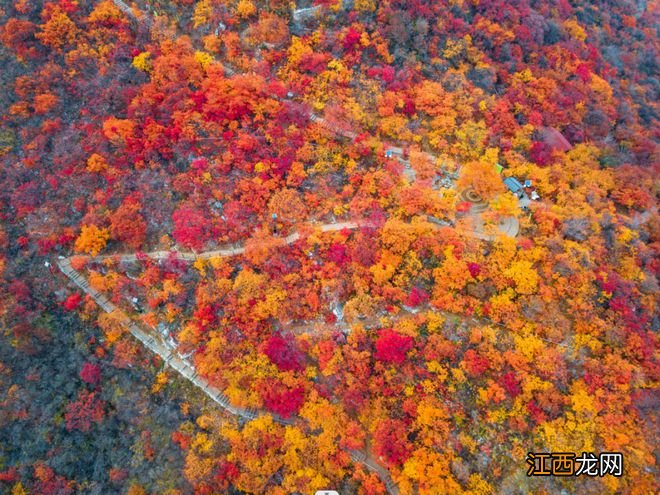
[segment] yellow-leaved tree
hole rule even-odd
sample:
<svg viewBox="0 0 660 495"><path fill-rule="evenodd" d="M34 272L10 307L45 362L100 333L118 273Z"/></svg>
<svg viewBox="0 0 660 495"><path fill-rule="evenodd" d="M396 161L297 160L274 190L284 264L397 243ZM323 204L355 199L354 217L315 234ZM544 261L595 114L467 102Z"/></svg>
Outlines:
<svg viewBox="0 0 660 495"><path fill-rule="evenodd" d="M464 190L471 189L483 199L489 201L505 190L502 180L499 173L493 164L485 160L477 160L466 163L462 168L459 179L457 184L459 189Z"/></svg>
<svg viewBox="0 0 660 495"><path fill-rule="evenodd" d="M532 294L536 292L538 288L539 278L538 274L533 267L532 262L525 260L519 260L513 262L507 270L505 270L505 275L513 281L515 285L515 289L518 294Z"/></svg>
<svg viewBox="0 0 660 495"><path fill-rule="evenodd" d="M239 0L239 1L236 7L236 13L239 17L243 18L247 18L253 15L258 11L254 4L251 0Z"/></svg>
<svg viewBox="0 0 660 495"><path fill-rule="evenodd" d="M104 249L110 236L108 229L104 228L100 228L94 225L83 225L80 234L75 243L75 247L76 251L90 254L95 257L100 251Z"/></svg>

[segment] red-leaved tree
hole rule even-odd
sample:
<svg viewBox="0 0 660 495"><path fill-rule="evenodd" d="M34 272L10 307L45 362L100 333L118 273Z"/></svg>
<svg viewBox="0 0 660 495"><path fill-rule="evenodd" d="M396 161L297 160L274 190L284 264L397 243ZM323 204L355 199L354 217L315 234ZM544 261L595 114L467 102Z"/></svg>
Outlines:
<svg viewBox="0 0 660 495"><path fill-rule="evenodd" d="M68 404L66 408L65 421L67 430L70 431L77 429L85 432L89 431L93 423L99 423L103 420L104 414L104 403L97 397L97 393L93 391L81 390L76 400Z"/></svg>
<svg viewBox="0 0 660 495"><path fill-rule="evenodd" d="M211 230L211 223L208 217L205 213L193 207L185 206L176 210L173 214L172 218L174 225L173 236L178 243L186 247L199 250L203 247L204 243L208 238Z"/></svg>
<svg viewBox="0 0 660 495"><path fill-rule="evenodd" d="M282 371L301 371L304 369L303 362L303 353L298 349L295 341L292 335L288 334L286 335L274 334L269 338L264 347L264 352L275 365Z"/></svg>
<svg viewBox="0 0 660 495"><path fill-rule="evenodd" d="M383 329L380 333L376 343L376 350L375 357L377 360L392 364L400 365L404 362L407 352L413 348L413 337L402 335L390 329Z"/></svg>
<svg viewBox="0 0 660 495"><path fill-rule="evenodd" d="M91 385L97 385L101 379L100 369L97 365L87 362L83 366L80 372L80 376L83 381Z"/></svg>
<svg viewBox="0 0 660 495"><path fill-rule="evenodd" d="M285 418L287 418L297 413L304 402L304 388L301 386L290 388L279 380L271 379L263 382L262 391L262 395L265 407L269 410Z"/></svg>

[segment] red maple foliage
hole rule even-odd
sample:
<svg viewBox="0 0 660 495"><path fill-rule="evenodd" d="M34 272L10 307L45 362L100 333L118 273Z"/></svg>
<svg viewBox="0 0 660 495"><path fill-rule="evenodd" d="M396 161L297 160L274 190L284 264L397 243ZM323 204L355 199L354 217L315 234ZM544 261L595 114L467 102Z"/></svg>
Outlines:
<svg viewBox="0 0 660 495"><path fill-rule="evenodd" d="M34 475L36 482L34 488L34 493L39 493L45 495L68 495L74 493L73 483L62 476L56 474L54 470L42 462L37 462L34 466Z"/></svg>
<svg viewBox="0 0 660 495"><path fill-rule="evenodd" d="M484 357L479 355L478 352L473 349L468 349L465 353L463 357L463 362L466 370L470 375L475 377L479 376L489 369L490 365L488 359Z"/></svg>
<svg viewBox="0 0 660 495"><path fill-rule="evenodd" d="M207 215L203 212L195 208L184 206L175 211L172 217L174 224L173 236L178 243L186 247L200 250L209 236L211 225Z"/></svg>
<svg viewBox="0 0 660 495"><path fill-rule="evenodd" d="M97 365L87 362L83 366L80 372L80 376L83 381L89 384L93 385L97 385L101 379L100 369Z"/></svg>
<svg viewBox="0 0 660 495"><path fill-rule="evenodd" d="M389 464L400 465L406 461L412 452L412 447L407 438L409 428L407 424L401 420L387 419L381 422L374 433L375 445L375 450L377 454L385 459Z"/></svg>
<svg viewBox="0 0 660 495"><path fill-rule="evenodd" d="M291 417L292 415L297 414L304 401L304 388L301 386L290 388L280 381L275 379L271 379L264 382L262 389L262 394L265 407L269 410L285 418Z"/></svg>
<svg viewBox="0 0 660 495"><path fill-rule="evenodd" d="M12 483L16 481L19 477L16 468L13 467L1 472L0 473L0 482Z"/></svg>
<svg viewBox="0 0 660 495"><path fill-rule="evenodd" d="M220 464L217 469L214 477L214 481L218 484L218 486L224 490L227 490L232 481L236 479L240 475L240 471L237 465L229 461L225 461Z"/></svg>
<svg viewBox="0 0 660 495"><path fill-rule="evenodd" d="M331 261L338 265L339 267L343 267L350 259L347 253L346 245L336 243L331 245L327 253L327 258Z"/></svg>
<svg viewBox="0 0 660 495"><path fill-rule="evenodd" d="M406 305L410 306L415 307L428 302L429 298L429 294L425 290L416 286L412 288L412 289L406 302Z"/></svg>
<svg viewBox="0 0 660 495"><path fill-rule="evenodd" d="M393 364L402 364L406 357L407 352L413 348L413 337L402 335L390 329L383 329L380 333L375 345L376 349L375 358L380 361Z"/></svg>
<svg viewBox="0 0 660 495"><path fill-rule="evenodd" d="M502 386L512 398L516 397L520 394L522 390L518 380L513 372L508 372L502 376L500 383Z"/></svg>
<svg viewBox="0 0 660 495"><path fill-rule="evenodd" d="M303 362L304 357L302 352L297 348L296 343L292 335L288 334L286 335L274 334L269 338L264 347L264 352L275 365L282 371L301 371L304 369Z"/></svg>
<svg viewBox="0 0 660 495"><path fill-rule="evenodd" d="M66 408L65 419L67 431L71 431L77 429L88 433L93 423L99 423L103 420L104 414L104 403L97 397L97 393L93 391L81 390L76 400L68 404Z"/></svg>
<svg viewBox="0 0 660 495"><path fill-rule="evenodd" d="M471 263L468 263L468 269L472 277L475 278L480 274L481 270L481 268L479 264L473 262L469 262Z"/></svg>
<svg viewBox="0 0 660 495"><path fill-rule="evenodd" d="M74 293L69 296L62 304L62 307L67 311L72 311L76 309L80 304L82 302L82 298L80 294Z"/></svg>

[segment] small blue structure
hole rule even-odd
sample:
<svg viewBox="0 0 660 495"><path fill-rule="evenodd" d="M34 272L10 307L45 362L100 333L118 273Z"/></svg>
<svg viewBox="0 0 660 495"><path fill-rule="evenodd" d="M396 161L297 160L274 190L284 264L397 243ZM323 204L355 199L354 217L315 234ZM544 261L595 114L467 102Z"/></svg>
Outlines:
<svg viewBox="0 0 660 495"><path fill-rule="evenodd" d="M524 187L527 188L531 188L532 186L532 181L528 179L526 181L525 179Z"/></svg>
<svg viewBox="0 0 660 495"><path fill-rule="evenodd" d="M503 181L507 188L519 198L521 198L524 194L524 190L523 186L516 178L512 177L508 177Z"/></svg>
<svg viewBox="0 0 660 495"><path fill-rule="evenodd" d="M386 158L390 158L394 155L393 154L392 150L386 150L385 155Z"/></svg>

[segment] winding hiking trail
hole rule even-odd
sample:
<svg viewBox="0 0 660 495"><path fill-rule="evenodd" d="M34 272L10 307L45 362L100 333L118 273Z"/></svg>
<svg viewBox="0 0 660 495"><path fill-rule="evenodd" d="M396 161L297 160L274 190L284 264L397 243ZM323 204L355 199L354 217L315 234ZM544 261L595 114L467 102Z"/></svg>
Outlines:
<svg viewBox="0 0 660 495"><path fill-rule="evenodd" d="M284 418L274 413L252 408L247 409L234 406L220 390L212 386L205 378L201 377L189 359L180 355L175 346L161 337L144 330L121 309L113 303L104 295L89 284L83 275L71 266L71 257L56 261L59 269L78 287L91 297L105 312L114 314L125 328L148 349L163 359L164 363L201 390L216 403L231 414L250 421L258 416L269 415L276 422L283 425L292 425L305 421L300 418ZM366 452L359 450L345 450L354 462L361 464L379 476L390 495L398 495L399 491L389 472ZM168 258L173 254L180 259L190 261L213 258L238 256L246 252L244 247L208 251L200 254L177 252L157 251L144 254L153 259L160 260ZM369 224L365 221L327 223L319 227L322 232L329 232L347 229L353 230ZM134 254L98 256L90 259L97 260L117 258L123 261L137 261L138 257ZM283 239L285 244L292 244L300 239L300 234L296 232Z"/></svg>

